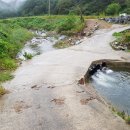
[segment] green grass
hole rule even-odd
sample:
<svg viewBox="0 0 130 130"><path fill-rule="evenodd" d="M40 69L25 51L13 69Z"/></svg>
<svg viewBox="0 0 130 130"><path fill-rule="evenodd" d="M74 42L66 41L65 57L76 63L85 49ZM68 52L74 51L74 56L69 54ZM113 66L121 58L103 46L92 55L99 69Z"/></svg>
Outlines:
<svg viewBox="0 0 130 130"><path fill-rule="evenodd" d="M117 39L118 40L122 42L130 42L130 30L124 30L126 31L118 32L113 33L113 37L114 35Z"/></svg>
<svg viewBox="0 0 130 130"><path fill-rule="evenodd" d="M18 26L29 29L33 29L37 30L35 29L44 30L42 29L49 31L55 31L61 34L63 33L67 35L73 35L73 34L78 32L82 30L84 27L84 23L82 22L81 21L79 16L69 15L67 16L42 16L28 17L12 18L14 19L1 20L1 23L11 24L9 25L14 26Z"/></svg>
<svg viewBox="0 0 130 130"><path fill-rule="evenodd" d="M112 35L117 39L115 40L120 46L120 43L126 45L128 49L127 51L129 52L130 48L130 30L126 30L121 32L116 32Z"/></svg>
<svg viewBox="0 0 130 130"><path fill-rule="evenodd" d="M13 79L14 76L10 73L12 72L6 71L2 71L4 72L0 72L0 83L5 82L5 81Z"/></svg>

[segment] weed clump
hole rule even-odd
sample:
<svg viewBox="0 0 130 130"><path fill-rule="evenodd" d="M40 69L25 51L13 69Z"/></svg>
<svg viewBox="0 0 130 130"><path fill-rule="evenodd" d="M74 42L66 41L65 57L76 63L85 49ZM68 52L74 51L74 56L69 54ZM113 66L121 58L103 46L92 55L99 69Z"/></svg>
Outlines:
<svg viewBox="0 0 130 130"><path fill-rule="evenodd" d="M6 93L5 87L4 89L1 85L0 88L0 96L5 95L3 94L7 94Z"/></svg>
<svg viewBox="0 0 130 130"><path fill-rule="evenodd" d="M27 60L32 59L33 55L32 57L32 54L25 52L23 56L27 59Z"/></svg>

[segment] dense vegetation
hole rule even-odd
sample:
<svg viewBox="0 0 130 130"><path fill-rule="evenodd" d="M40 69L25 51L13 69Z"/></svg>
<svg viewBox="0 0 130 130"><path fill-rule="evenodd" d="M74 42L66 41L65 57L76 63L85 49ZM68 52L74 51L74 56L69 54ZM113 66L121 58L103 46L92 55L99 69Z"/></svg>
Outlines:
<svg viewBox="0 0 130 130"><path fill-rule="evenodd" d="M51 14L70 14L68 13L80 14L81 12L85 15L100 15L98 14L112 15L124 12L126 13L130 13L130 0L50 0L51 2L51 6L50 4L51 10ZM13 8L17 3L18 0L15 1L9 5L6 5L8 4L1 1L3 0L0 0L0 17L19 16L27 16L40 15L47 14L48 12L48 4L49 0L26 0L26 2L22 5L20 9L18 10L15 8ZM6 8L6 10L1 8L4 7Z"/></svg>

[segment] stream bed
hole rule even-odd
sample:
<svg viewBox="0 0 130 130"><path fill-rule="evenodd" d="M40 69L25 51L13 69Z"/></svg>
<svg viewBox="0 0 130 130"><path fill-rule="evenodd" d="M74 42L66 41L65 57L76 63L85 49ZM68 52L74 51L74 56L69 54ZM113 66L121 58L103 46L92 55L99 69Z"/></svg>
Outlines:
<svg viewBox="0 0 130 130"><path fill-rule="evenodd" d="M124 111L126 113L130 115L130 72L120 71L110 71L107 73L105 73L101 71L100 71L96 73L92 76L92 78L91 83L102 96L110 103L120 111Z"/></svg>

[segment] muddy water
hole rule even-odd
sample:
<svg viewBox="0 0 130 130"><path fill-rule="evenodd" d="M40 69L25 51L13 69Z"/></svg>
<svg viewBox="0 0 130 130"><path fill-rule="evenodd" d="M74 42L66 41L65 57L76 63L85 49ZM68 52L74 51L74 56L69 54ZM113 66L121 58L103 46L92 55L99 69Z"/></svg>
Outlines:
<svg viewBox="0 0 130 130"><path fill-rule="evenodd" d="M119 110L122 111L127 112L125 113L130 114L130 73L128 72L121 71L117 72L115 71L108 73L104 72L106 73L99 71L101 72L97 72L93 77L92 75L92 84L101 95L105 98Z"/></svg>

